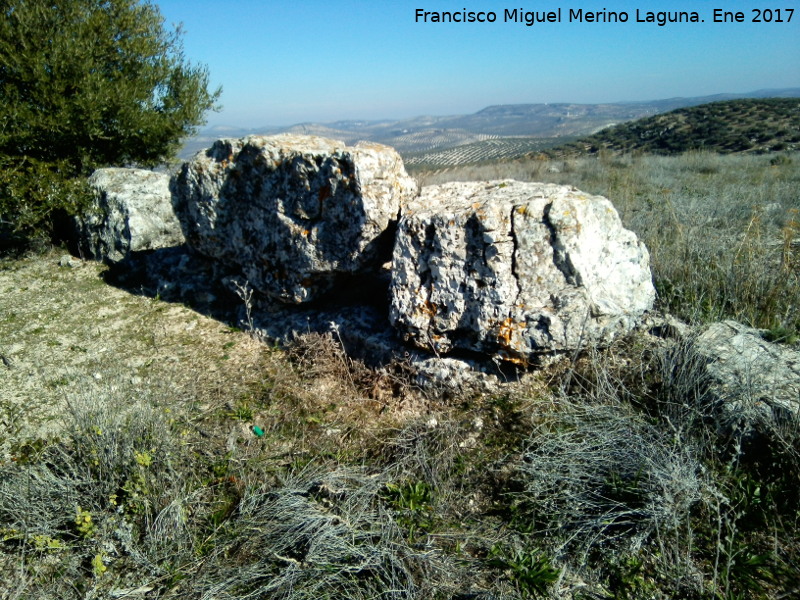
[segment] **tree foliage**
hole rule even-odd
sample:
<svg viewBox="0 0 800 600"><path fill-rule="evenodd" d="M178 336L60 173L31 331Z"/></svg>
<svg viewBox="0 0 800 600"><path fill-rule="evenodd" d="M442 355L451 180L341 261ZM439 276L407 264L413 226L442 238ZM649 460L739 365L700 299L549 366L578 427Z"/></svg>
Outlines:
<svg viewBox="0 0 800 600"><path fill-rule="evenodd" d="M156 5L133 0L0 0L0 219L17 230L43 227L55 209L75 209L74 179L83 177L98 167L114 165L152 166L175 155L183 139L203 123L204 112L214 107L220 91L210 91L207 68L187 63L183 51L180 28L168 30Z"/></svg>

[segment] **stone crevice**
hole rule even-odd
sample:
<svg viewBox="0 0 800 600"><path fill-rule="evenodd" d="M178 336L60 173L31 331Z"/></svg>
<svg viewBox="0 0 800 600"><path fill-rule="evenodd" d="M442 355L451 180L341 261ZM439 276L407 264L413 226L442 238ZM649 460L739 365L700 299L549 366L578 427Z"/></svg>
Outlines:
<svg viewBox="0 0 800 600"><path fill-rule="evenodd" d="M516 283L517 290L514 301L514 306L519 306L520 299L522 288L520 284L518 261L518 253L520 252L516 229L518 225L516 222L518 211L521 210L521 206L512 206L510 213L510 236L512 241L511 270L512 275Z"/></svg>
<svg viewBox="0 0 800 600"><path fill-rule="evenodd" d="M568 251L560 241L558 231L550 217L550 213L553 207L553 203L551 202L545 205L543 212L543 223L547 228L549 232L548 240L552 249L553 263L559 271L563 274L566 281L569 285L578 286L582 286L582 279L580 274L573 265Z"/></svg>

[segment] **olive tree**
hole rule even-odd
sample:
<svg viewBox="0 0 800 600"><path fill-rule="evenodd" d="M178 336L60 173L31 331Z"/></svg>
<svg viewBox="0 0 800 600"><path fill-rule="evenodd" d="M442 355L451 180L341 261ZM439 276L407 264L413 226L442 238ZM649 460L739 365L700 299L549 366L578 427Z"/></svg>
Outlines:
<svg viewBox="0 0 800 600"><path fill-rule="evenodd" d="M184 55L180 28L166 28L158 7L144 0L0 0L0 228L25 233L46 231L56 210L74 211L83 194L82 179L97 167L116 165L152 166L174 156L183 139L195 132L209 109L214 109L221 90L209 91L208 69L188 63Z"/></svg>

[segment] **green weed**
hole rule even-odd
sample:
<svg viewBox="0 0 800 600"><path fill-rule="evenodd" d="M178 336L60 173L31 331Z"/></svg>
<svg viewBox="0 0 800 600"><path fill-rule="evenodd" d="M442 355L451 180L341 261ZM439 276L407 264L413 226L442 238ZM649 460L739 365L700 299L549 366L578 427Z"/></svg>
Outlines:
<svg viewBox="0 0 800 600"><path fill-rule="evenodd" d="M523 598L533 598L545 596L553 583L558 580L560 571L553 566L549 558L541 552L536 550L513 550L496 545L491 549L489 563L494 567L506 572Z"/></svg>

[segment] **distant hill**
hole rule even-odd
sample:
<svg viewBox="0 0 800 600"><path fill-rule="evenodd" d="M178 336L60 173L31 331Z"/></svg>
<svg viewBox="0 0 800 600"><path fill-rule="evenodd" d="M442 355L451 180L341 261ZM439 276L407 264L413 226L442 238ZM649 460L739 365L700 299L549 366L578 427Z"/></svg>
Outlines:
<svg viewBox="0 0 800 600"><path fill-rule="evenodd" d="M424 153L403 153L403 160L406 167L410 169L414 168L419 170L432 169L506 159L511 159L530 154L538 154L552 147L554 143L551 138L517 137L494 138L479 142L432 150Z"/></svg>
<svg viewBox="0 0 800 600"><path fill-rule="evenodd" d="M518 136L548 138L591 134L613 124L630 121L680 108L718 101L745 98L786 97L800 97L800 88L760 90L746 94L719 94L710 96L687 98L674 98L650 101L595 104L556 103L504 105L489 106L472 115L442 118L436 125L441 128L465 130L477 134L489 134L503 137Z"/></svg>
<svg viewBox="0 0 800 600"><path fill-rule="evenodd" d="M741 99L716 102L680 109L608 128L588 137L545 151L547 155L558 156L592 153L604 150L615 152L629 152L638 151L657 154L676 154L692 150L706 150L722 153L756 153L787 150L800 150L800 98L765 98L761 99Z"/></svg>
<svg viewBox="0 0 800 600"><path fill-rule="evenodd" d="M179 156L185 159L205 148L221 137L241 137L248 134L271 134L287 132L319 135L338 139L350 145L364 139L395 147L404 157L411 154L418 163L428 163L425 153L438 153L452 148L491 142L493 148L525 148L555 146L582 136L589 136L609 127L685 107L730 99L775 97L800 98L800 88L770 90L760 90L744 94L721 94L710 96L687 98L673 98L641 102L627 102L596 104L556 103L522 104L489 106L471 115L423 116L401 120L362 121L354 120L325 123L303 123L285 127L258 127L252 128L216 127L203 130L195 137L187 141Z"/></svg>

